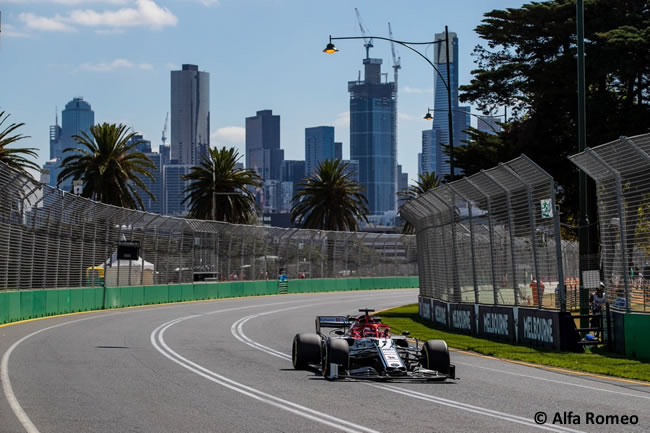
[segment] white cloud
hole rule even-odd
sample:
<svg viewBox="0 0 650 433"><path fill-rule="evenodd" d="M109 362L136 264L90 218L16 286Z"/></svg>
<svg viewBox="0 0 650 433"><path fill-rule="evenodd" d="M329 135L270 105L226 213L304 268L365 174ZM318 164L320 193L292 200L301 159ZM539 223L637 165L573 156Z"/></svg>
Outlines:
<svg viewBox="0 0 650 433"><path fill-rule="evenodd" d="M202 4L207 7L218 6L220 5L220 0L199 0L201 4Z"/></svg>
<svg viewBox="0 0 650 433"><path fill-rule="evenodd" d="M5 24L2 29L2 36L4 37L15 38L28 38L30 35L26 33L20 31L16 29L13 25L9 24Z"/></svg>
<svg viewBox="0 0 650 433"><path fill-rule="evenodd" d="M332 123L336 128L349 128L350 122L350 115L349 110L345 112L339 113L336 118Z"/></svg>
<svg viewBox="0 0 650 433"><path fill-rule="evenodd" d="M146 63L136 64L126 59L116 59L111 62L107 63L103 62L99 63L84 63L79 66L81 70L96 72L109 72L118 69L133 69L135 68L145 70L149 70L153 69L153 65Z"/></svg>
<svg viewBox="0 0 650 433"><path fill-rule="evenodd" d="M120 5L125 4L129 2L129 0L3 0L4 3L25 4L43 4L43 3L68 5L71 6L83 4L92 4L103 3Z"/></svg>
<svg viewBox="0 0 650 433"><path fill-rule="evenodd" d="M92 9L78 10L72 10L66 20L78 25L94 27L107 27L112 28L123 27L144 26L153 29L160 29L166 26L175 26L177 23L177 18L169 9L160 7L152 0L137 0L137 8L124 8L113 11L108 11L98 12Z"/></svg>
<svg viewBox="0 0 650 433"><path fill-rule="evenodd" d="M75 29L63 22L63 18L57 14L54 18L41 17L30 13L21 13L18 17L26 26L28 28L33 30L53 32L71 32Z"/></svg>
<svg viewBox="0 0 650 433"><path fill-rule="evenodd" d="M432 94L433 92L433 88L423 88L425 89L419 88L415 88L407 86L404 86L402 89L403 92L409 94Z"/></svg>
<svg viewBox="0 0 650 433"><path fill-rule="evenodd" d="M176 26L178 19L169 9L161 7L152 0L136 0L136 7L123 8L115 10L106 10L99 12L92 9L76 9L69 12L65 17L58 14L51 18L39 16L29 13L21 13L18 18L25 23L28 28L41 31L71 31L76 30L71 25L100 28L97 30L105 34L126 27L147 27L156 31L167 26ZM108 0L114 4L123 0ZM84 0L61 0L71 2Z"/></svg>
<svg viewBox="0 0 650 433"><path fill-rule="evenodd" d="M180 66L176 64L172 63L167 63L166 66L169 70L179 70L180 68Z"/></svg>
<svg viewBox="0 0 650 433"><path fill-rule="evenodd" d="M398 113L398 119L401 120L413 120L418 118L409 114L405 113Z"/></svg>
<svg viewBox="0 0 650 433"><path fill-rule="evenodd" d="M245 128L236 126L226 126L218 129L211 134L211 144L213 147L232 146L240 146L245 144Z"/></svg>

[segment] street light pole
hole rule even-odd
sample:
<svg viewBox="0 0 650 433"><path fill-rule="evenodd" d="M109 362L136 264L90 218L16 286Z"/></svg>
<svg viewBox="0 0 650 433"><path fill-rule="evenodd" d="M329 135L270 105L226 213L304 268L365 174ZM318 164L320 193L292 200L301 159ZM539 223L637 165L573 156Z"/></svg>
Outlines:
<svg viewBox="0 0 650 433"><path fill-rule="evenodd" d="M405 47L419 55L422 58L431 66L441 79L442 83L446 88L448 96L448 122L449 136L450 158L450 168L451 180L454 180L453 147L453 129L452 106L452 100L450 76L449 43L448 29L445 25L445 40L436 40L428 42L406 42L384 37L368 35L361 37L329 37L329 42L323 52L330 54L338 52L338 50L331 41L336 40L371 39L383 40L393 42ZM438 69L431 60L419 51L412 47L412 45L429 45L442 43L443 41L446 45L446 58L447 76L446 80Z"/></svg>
<svg viewBox="0 0 650 433"><path fill-rule="evenodd" d="M584 171L579 170L579 219L578 236L579 240L580 302L580 313L585 315L588 311L588 295L582 277L582 272L590 267L591 244L590 235L589 221L587 217L588 209L587 179ZM577 0L576 5L577 58L578 105L577 122L578 129L577 133L578 137L578 152L584 152L586 145L586 124L585 101L585 72L584 49L584 0ZM583 319L583 323L588 322Z"/></svg>

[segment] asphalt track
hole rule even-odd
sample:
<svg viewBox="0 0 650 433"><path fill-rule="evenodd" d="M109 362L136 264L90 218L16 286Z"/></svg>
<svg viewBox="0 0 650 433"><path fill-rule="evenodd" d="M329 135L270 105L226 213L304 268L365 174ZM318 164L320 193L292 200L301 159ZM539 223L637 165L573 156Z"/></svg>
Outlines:
<svg viewBox="0 0 650 433"><path fill-rule="evenodd" d="M0 401L0 433L8 432L175 432L433 432L650 431L650 387L632 383L562 373L456 352L451 354L461 380L445 383L374 383L350 381L326 381L313 372L292 370L290 358L291 342L297 332L313 332L316 314L351 314L364 307L379 309L416 302L418 290L387 290L261 297L144 307L65 316L0 327L0 378L3 392ZM637 425L603 425L587 424L588 411L599 421L598 415L638 416ZM572 411L571 424L550 424L556 413L563 417ZM539 426L534 420L536 412L546 412L548 423Z"/></svg>

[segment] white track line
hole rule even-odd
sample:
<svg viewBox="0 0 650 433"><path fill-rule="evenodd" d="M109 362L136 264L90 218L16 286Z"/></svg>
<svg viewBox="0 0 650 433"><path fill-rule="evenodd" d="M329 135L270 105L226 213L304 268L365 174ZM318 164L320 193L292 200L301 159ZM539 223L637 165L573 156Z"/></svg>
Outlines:
<svg viewBox="0 0 650 433"><path fill-rule="evenodd" d="M165 323L154 330L150 337L152 345L162 354L170 360L186 369L215 383L259 401L327 426L343 431L351 433L355 432L378 433L377 431L309 408L264 392L220 375L183 357L168 346L164 339L164 333L171 326L197 316L188 316Z"/></svg>
<svg viewBox="0 0 650 433"><path fill-rule="evenodd" d="M526 418L477 406L420 393L395 386L389 385L366 384L367 385L408 396L414 398L479 414L544 430L556 432L571 432L580 433L580 430L575 430L560 426L550 425L539 425ZM251 315L238 320L231 327L232 334L240 341L252 347L274 356L290 361L292 360L291 355L284 353L263 345L247 337L243 331L243 325L250 319L278 312L283 310L277 310L258 314Z"/></svg>
<svg viewBox="0 0 650 433"><path fill-rule="evenodd" d="M568 382L524 374L516 373L477 365L468 363L459 362L455 362L456 365L465 365L473 368L477 368L515 376L523 377L565 385L588 389L603 392L613 393L626 396L650 400L650 396L638 395L596 387L584 385Z"/></svg>
<svg viewBox="0 0 650 433"><path fill-rule="evenodd" d="M39 431L23 409L15 395L9 376L9 372L8 367L10 358L14 350L22 343L32 337L43 332L56 328L67 325L97 318L111 316L120 313L114 313L110 314L84 318L62 323L41 329L25 336L13 343L4 354L0 363L0 381L2 381L4 394L12 410L27 433L39 433Z"/></svg>

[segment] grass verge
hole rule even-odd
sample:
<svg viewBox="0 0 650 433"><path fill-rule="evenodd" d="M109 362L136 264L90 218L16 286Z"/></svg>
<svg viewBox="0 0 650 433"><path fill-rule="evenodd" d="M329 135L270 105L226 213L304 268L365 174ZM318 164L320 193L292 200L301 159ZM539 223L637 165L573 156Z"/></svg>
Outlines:
<svg viewBox="0 0 650 433"><path fill-rule="evenodd" d="M650 382L650 363L627 359L619 355L608 353L598 347L584 353L557 352L497 342L449 332L431 328L429 324L422 321L418 315L418 305L414 304L384 311L379 314L383 322L390 326L392 331L398 333L409 331L412 337L422 340L439 339L445 340L450 347L471 351L494 357L592 373L646 381Z"/></svg>

